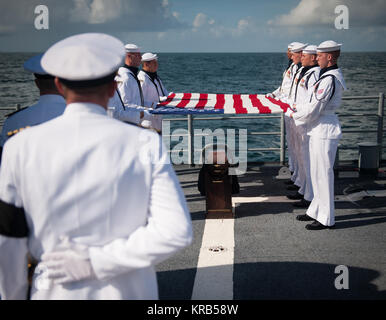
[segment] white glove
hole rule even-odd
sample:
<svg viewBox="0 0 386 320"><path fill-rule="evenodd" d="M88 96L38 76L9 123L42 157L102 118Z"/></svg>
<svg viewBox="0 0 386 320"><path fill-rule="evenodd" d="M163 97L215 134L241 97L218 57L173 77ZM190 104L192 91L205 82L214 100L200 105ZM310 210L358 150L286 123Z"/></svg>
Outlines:
<svg viewBox="0 0 386 320"><path fill-rule="evenodd" d="M151 113L147 110L143 110L144 114L143 118L141 118L141 120L140 125L145 128L151 128L152 121L152 117L153 117Z"/></svg>
<svg viewBox="0 0 386 320"><path fill-rule="evenodd" d="M295 111L293 111L289 108L288 107L285 113L285 116L290 117L290 115Z"/></svg>
<svg viewBox="0 0 386 320"><path fill-rule="evenodd" d="M275 98L275 97L273 93L269 93L265 95L266 97Z"/></svg>
<svg viewBox="0 0 386 320"><path fill-rule="evenodd" d="M64 249L43 254L42 257L42 264L46 267L48 279L52 280L56 284L60 284L89 279L96 279L96 276L92 267L90 260L87 246L71 243L67 240L64 240L68 242L61 246Z"/></svg>

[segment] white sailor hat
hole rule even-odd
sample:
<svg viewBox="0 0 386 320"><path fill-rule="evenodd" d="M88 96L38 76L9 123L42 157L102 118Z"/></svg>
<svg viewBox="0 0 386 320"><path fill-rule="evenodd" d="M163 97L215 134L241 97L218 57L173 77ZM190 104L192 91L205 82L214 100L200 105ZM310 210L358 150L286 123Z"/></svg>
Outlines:
<svg viewBox="0 0 386 320"><path fill-rule="evenodd" d="M301 42L297 42L293 43L293 44L291 48L291 52L294 53L300 52L309 44L299 43Z"/></svg>
<svg viewBox="0 0 386 320"><path fill-rule="evenodd" d="M338 43L332 40L328 40L323 42L317 47L317 51L320 52L328 52L337 51L341 49L342 44L338 44Z"/></svg>
<svg viewBox="0 0 386 320"><path fill-rule="evenodd" d="M317 46L315 45L309 45L303 49L302 52L302 53L307 54L315 54L316 56L317 52Z"/></svg>
<svg viewBox="0 0 386 320"><path fill-rule="evenodd" d="M158 60L158 58L157 54L153 54L153 53L148 52L142 55L142 62L150 61L154 60Z"/></svg>
<svg viewBox="0 0 386 320"><path fill-rule="evenodd" d="M88 87L95 86L110 82L114 77L118 68L124 64L125 51L123 43L119 40L109 35L100 33L85 33L68 37L58 42L49 48L43 56L41 62L43 69L48 73L59 78L61 82L70 87Z"/></svg>
<svg viewBox="0 0 386 320"><path fill-rule="evenodd" d="M292 43L288 44L288 49L291 49L294 44L296 44L296 42L290 42Z"/></svg>
<svg viewBox="0 0 386 320"><path fill-rule="evenodd" d="M44 54L39 54L32 57L25 62L23 66L26 71L36 74L41 75L47 75L47 72L42 68L41 63L41 59L43 55Z"/></svg>
<svg viewBox="0 0 386 320"><path fill-rule="evenodd" d="M137 45L133 44L126 44L125 47L125 51L129 53L138 53L140 52L140 48Z"/></svg>

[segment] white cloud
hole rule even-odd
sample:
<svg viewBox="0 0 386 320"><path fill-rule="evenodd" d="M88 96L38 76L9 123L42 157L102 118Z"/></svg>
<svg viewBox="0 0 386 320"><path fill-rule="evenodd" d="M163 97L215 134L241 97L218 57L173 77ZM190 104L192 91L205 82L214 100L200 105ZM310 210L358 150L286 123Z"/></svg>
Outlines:
<svg viewBox="0 0 386 320"><path fill-rule="evenodd" d="M255 25L253 21L250 17L240 19L235 27L231 27L216 23L216 21L208 16L204 13L198 13L195 17L193 23L193 27L192 32L199 32L209 34L217 38L228 36L238 37L243 35L247 32L254 32Z"/></svg>
<svg viewBox="0 0 386 320"><path fill-rule="evenodd" d="M69 33L72 29L74 32L103 31L107 32L124 30L127 31L162 31L177 27L181 28L185 27L171 11L170 5L167 0L75 0L68 1L51 0L45 0L44 3L49 9L50 24L50 29L58 33ZM41 0L13 0L13 1L0 1L0 28L9 30L13 29L23 31L33 30L34 22L34 8L41 3Z"/></svg>
<svg viewBox="0 0 386 320"><path fill-rule="evenodd" d="M198 13L195 18L193 22L193 27L196 28L200 28L208 24L208 16L206 14L202 13Z"/></svg>
<svg viewBox="0 0 386 320"><path fill-rule="evenodd" d="M301 0L296 7L292 9L289 13L277 16L273 19L268 21L268 24L274 26L291 26L314 25L329 25L333 27L336 16L335 9L337 5L345 5L349 10L349 17L350 25L357 26L362 25L386 25L386 19L385 13L386 9L386 1L382 0L369 0L365 1L359 0Z"/></svg>
<svg viewBox="0 0 386 320"><path fill-rule="evenodd" d="M232 29L232 34L235 36L239 36L243 35L248 32L252 32L256 31L255 24L253 20L249 17L241 19L240 19L237 24L237 27Z"/></svg>

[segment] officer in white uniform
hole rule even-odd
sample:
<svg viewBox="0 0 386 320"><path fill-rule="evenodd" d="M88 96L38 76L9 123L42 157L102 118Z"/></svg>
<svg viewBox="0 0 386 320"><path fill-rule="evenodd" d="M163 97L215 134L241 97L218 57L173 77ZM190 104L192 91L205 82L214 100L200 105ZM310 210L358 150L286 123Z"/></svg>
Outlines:
<svg viewBox="0 0 386 320"><path fill-rule="evenodd" d="M313 86L319 77L320 68L317 63L317 46L313 45L310 45L303 49L301 61L302 63L302 68L297 72L292 93L291 100L293 101L292 108L296 110L297 106L301 107L304 103L308 103L311 97ZM297 179L300 186L298 193L304 197L299 202L292 204L296 207L308 207L313 199L313 195L309 165L309 136L307 135L306 124L300 124L294 128L297 148L295 152L298 164L298 175Z"/></svg>
<svg viewBox="0 0 386 320"><path fill-rule="evenodd" d="M108 107L108 115L125 122L147 127L152 117L150 113L144 108L145 103L140 83L137 77L141 60L140 48L134 44L127 44L125 47L126 54L124 64L119 68L115 79L118 85L118 87L113 97L109 100Z"/></svg>
<svg viewBox="0 0 386 320"><path fill-rule="evenodd" d="M6 143L3 155L3 163L0 172L0 292L3 299L25 299L27 295L27 251L38 263L31 288L31 299L158 299L155 264L166 259L182 248L190 244L192 239L191 220L184 196L159 134L110 118L106 114L108 100L112 97L116 88L114 77L123 60L125 52L123 43L112 36L98 33L73 35L53 45L42 58L42 65L45 70L56 77L55 82L59 90L66 98L67 106L63 115L38 126L24 130Z"/></svg>
<svg viewBox="0 0 386 320"><path fill-rule="evenodd" d="M318 63L321 69L319 79L313 87L313 93L309 102L301 105L297 104L297 112L292 113L291 116L295 121L296 125L305 123L307 126L307 133L310 137L309 143L311 180L314 194L314 197L305 215L298 216L297 219L303 221L309 221L316 220L305 227L310 230L319 230L333 227L335 223L334 204L334 175L333 168L338 142L341 137L341 127L337 116L334 111L339 108L341 104L342 93L346 88L341 70L337 67L337 62L340 52L341 45L333 41L329 40L321 43L317 48L317 57Z"/></svg>
<svg viewBox="0 0 386 320"><path fill-rule="evenodd" d="M160 78L157 73L158 67L158 55L149 52L142 55L142 70L138 74L138 78L141 84L143 94L146 106L153 108L159 103L161 97L165 99L169 94ZM153 123L153 127L160 133L162 132L162 115L153 115L154 119Z"/></svg>
<svg viewBox="0 0 386 320"><path fill-rule="evenodd" d="M37 125L54 118L62 114L65 108L65 100L59 93L56 88L54 82L54 77L48 74L41 68L41 58L43 54L39 54L27 60L24 64L24 69L29 72L33 73L35 77L34 81L39 90L40 97L37 103L29 107L17 111L9 115L7 119L5 120L1 134L0 142L0 146L2 149L7 139L27 127Z"/></svg>

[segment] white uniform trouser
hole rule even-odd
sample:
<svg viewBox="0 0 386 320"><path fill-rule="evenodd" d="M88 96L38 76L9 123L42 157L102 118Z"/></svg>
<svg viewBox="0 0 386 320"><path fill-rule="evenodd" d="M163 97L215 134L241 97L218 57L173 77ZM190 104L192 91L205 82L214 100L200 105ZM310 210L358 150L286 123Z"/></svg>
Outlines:
<svg viewBox="0 0 386 320"><path fill-rule="evenodd" d="M291 126L291 119L287 116L285 114L284 118L286 134L286 139L288 151L288 158L289 170L292 172L294 172L294 168L292 151ZM292 176L291 179L292 181Z"/></svg>
<svg viewBox="0 0 386 320"><path fill-rule="evenodd" d="M331 226L335 224L334 203L334 173L333 168L339 139L321 139L315 136L311 136L310 139L309 149L310 159L310 168L311 178L314 195L314 197L306 213L309 216L326 226Z"/></svg>
<svg viewBox="0 0 386 320"><path fill-rule="evenodd" d="M295 152L297 167L295 184L301 188L297 192L305 196L306 186L306 169L304 161L305 160L304 154L307 150L304 150L304 136L308 137L307 136L306 127L304 126L299 126L293 125L295 133L293 138L294 140ZM308 146L307 151L308 153Z"/></svg>
<svg viewBox="0 0 386 320"><path fill-rule="evenodd" d="M301 151L304 180L305 185L304 190L304 199L308 201L312 201L313 197L314 197L313 192L311 177L310 168L310 155L309 146L310 136L308 136L305 127L302 133Z"/></svg>
<svg viewBox="0 0 386 320"><path fill-rule="evenodd" d="M291 177L291 179L294 183L296 185L300 187L300 182L298 177L299 173L299 153L298 138L297 129L293 119L289 118L289 128L290 126L289 133L289 144L288 148L291 155L293 169L293 173Z"/></svg>

